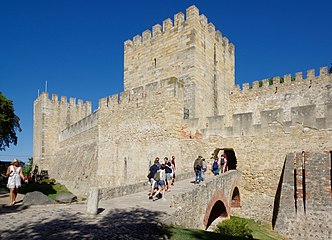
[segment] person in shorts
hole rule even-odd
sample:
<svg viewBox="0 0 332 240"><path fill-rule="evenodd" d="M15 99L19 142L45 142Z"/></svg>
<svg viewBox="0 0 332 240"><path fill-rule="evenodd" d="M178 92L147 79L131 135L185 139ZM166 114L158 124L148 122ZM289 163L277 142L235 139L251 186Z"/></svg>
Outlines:
<svg viewBox="0 0 332 240"><path fill-rule="evenodd" d="M166 157L164 158L165 164L165 171L166 187L166 191L171 191L170 186L171 188L172 182L172 175L173 171L172 169L172 165L168 158Z"/></svg>
<svg viewBox="0 0 332 240"><path fill-rule="evenodd" d="M160 194L158 193L162 193L162 200L166 200L165 197L165 164L162 164L156 174L155 177L156 183L157 181L158 188L157 192L153 195L153 200L157 200L158 198L156 197Z"/></svg>

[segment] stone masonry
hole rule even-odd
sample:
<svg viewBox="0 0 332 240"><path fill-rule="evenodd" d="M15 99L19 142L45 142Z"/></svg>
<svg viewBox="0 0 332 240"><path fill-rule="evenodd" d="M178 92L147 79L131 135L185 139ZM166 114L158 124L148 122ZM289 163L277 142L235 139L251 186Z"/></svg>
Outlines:
<svg viewBox="0 0 332 240"><path fill-rule="evenodd" d="M99 108L92 112L91 103L83 103L72 98L68 104L64 96L59 103L57 94L48 99L48 93L41 94L34 102L34 163L42 170L48 170L50 175L66 185L74 194L85 195L90 187L113 187L140 182L146 180L147 171L156 156L162 157L176 155L178 174L192 171L193 160L199 155L209 158L216 148L231 148L235 150L238 162L238 168L242 173L241 204L242 208L235 211L236 214L271 223L275 195L286 154L293 152L311 151L322 152L332 150L332 75L328 73L327 67L322 67L317 74L314 70L309 70L306 74L300 73L253 82L252 86L243 83L242 89L235 84L234 61L235 46L202 15L194 5L186 9L186 15L179 13L163 22L163 26L157 24L150 30L144 31L142 36L138 35L124 43L124 92L99 99Z"/></svg>

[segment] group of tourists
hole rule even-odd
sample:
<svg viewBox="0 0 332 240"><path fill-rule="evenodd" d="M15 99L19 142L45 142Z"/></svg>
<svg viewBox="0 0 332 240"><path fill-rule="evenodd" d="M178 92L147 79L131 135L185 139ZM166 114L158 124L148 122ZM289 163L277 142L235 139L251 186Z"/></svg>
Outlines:
<svg viewBox="0 0 332 240"><path fill-rule="evenodd" d="M171 191L171 186L174 185L176 167L175 166L175 158L173 155L171 159L167 157L164 158L164 163L160 163L159 157L156 157L154 163L150 168L149 170L149 174L147 176L151 185L151 188L149 194L149 199L156 200L160 198L165 201L165 192L167 192Z"/></svg>
<svg viewBox="0 0 332 240"><path fill-rule="evenodd" d="M198 156L196 160L194 161L195 181L196 184L198 184L206 178L207 166L207 164L205 160L206 159L201 156ZM212 164L212 169L211 167L212 172L214 175L218 175L221 173L227 172L228 170L228 164L226 155L222 154L219 161L218 157L215 158L213 163Z"/></svg>

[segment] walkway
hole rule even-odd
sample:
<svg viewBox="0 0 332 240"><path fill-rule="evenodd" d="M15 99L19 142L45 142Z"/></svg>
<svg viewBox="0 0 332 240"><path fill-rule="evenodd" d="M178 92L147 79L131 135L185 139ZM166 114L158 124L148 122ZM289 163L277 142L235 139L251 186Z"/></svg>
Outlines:
<svg viewBox="0 0 332 240"><path fill-rule="evenodd" d="M0 239L142 239L146 240L151 239L158 239L162 238L163 234L158 223L166 221L176 209L170 208L170 202L171 198L174 194L192 191L197 186L190 182L194 179L189 179L176 182L171 191L166 193L166 201L161 200L153 201L148 199L147 191L99 202L100 212L97 216L91 217L85 213L86 205L82 203L70 204L68 205L62 204L42 206L20 206L0 208ZM206 182L214 178L214 175L207 178Z"/></svg>

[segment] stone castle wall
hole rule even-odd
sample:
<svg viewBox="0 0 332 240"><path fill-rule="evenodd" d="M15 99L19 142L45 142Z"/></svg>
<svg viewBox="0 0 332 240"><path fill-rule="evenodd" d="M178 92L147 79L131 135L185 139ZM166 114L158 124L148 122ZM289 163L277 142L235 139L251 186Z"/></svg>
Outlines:
<svg viewBox="0 0 332 240"><path fill-rule="evenodd" d="M70 98L69 104L67 101L67 97L62 96L60 102L58 99L58 95L53 94L50 100L47 93L42 93L34 102L34 142L33 147L34 165L37 165L41 169L51 169L56 156L56 151L59 150L59 136L60 132L75 123L89 115L91 112L92 107L90 102L83 103L83 101L79 99L77 103L75 98Z"/></svg>
<svg viewBox="0 0 332 240"><path fill-rule="evenodd" d="M159 156L162 162L164 156L178 155L179 149L180 124L183 117L183 84L174 78L170 78L149 84L144 87L132 91L128 91L123 93L106 98L100 99L99 118L99 124L98 165L97 174L99 179L98 186L101 187L118 186L122 184L132 184L146 179L149 168L153 163L155 157Z"/></svg>
<svg viewBox="0 0 332 240"><path fill-rule="evenodd" d="M332 239L332 220L331 214L332 210L331 189L331 176L332 152L326 152L319 153L311 152L303 152L305 153L288 154L285 161L276 197L273 222L275 230L284 235L294 239Z"/></svg>
<svg viewBox="0 0 332 240"><path fill-rule="evenodd" d="M207 20L205 16L199 14L199 10L194 6L187 8L186 15L179 13L174 16L174 22L170 19L163 20L163 26L158 24L152 27L152 34L150 30L143 31L142 36L136 35L133 40L126 40L124 50L124 82L125 90L129 90L139 86L151 83L158 79L163 79L171 77L175 77L184 82L184 94L185 102L184 106L188 111L188 118L197 118L202 126L204 117L225 113L223 106L228 104L228 95L220 94L222 92L230 92L230 86L234 86L234 45L225 37L223 37L221 32L215 30L215 26Z"/></svg>
<svg viewBox="0 0 332 240"><path fill-rule="evenodd" d="M308 71L305 78L300 72L293 79L291 75L254 82L250 88L248 83L243 85L242 90L234 84L234 47L207 19L204 15L200 15L197 7L189 7L185 16L181 13L175 15L174 25L170 19L164 21L163 26L157 25L153 27L152 34L148 31L130 41L125 41L125 92L100 99L98 110L91 114L91 103L83 104L81 100L75 105L75 100L58 102L56 94L50 100L45 92L35 101L34 118L34 159L41 168L48 169L50 174L68 185L69 189L80 195L84 195L90 185L104 188L132 184L146 180L147 172L155 157L176 156L178 174L192 172L193 162L198 155L203 155L211 166L211 155L215 149L225 147L234 149L238 160L238 168L242 173L241 201L242 207L236 214L271 223L275 195L286 154L296 151L324 151L332 149L332 75L328 73L326 67L321 68L317 77L313 70Z"/></svg>

